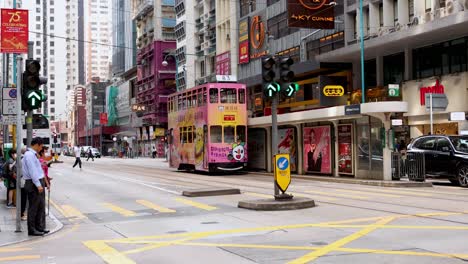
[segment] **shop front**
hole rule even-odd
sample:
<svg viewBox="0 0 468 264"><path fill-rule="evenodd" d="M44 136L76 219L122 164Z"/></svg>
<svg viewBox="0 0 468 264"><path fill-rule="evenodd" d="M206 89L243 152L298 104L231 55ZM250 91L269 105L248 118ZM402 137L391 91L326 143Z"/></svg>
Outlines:
<svg viewBox="0 0 468 264"><path fill-rule="evenodd" d="M433 133L438 134L455 135L468 133L468 123L466 119L462 120L453 118L454 113L468 113L468 72L462 72L453 74L440 76L419 80L405 82L402 87L403 89L403 100L408 103L408 111L405 115L404 125L409 125L410 137L413 138L423 135L427 135L431 132L430 127L430 113L426 110L425 103L426 105L425 97L427 93L441 94L445 94L448 100L448 104L446 110L441 112L434 112L433 117Z"/></svg>

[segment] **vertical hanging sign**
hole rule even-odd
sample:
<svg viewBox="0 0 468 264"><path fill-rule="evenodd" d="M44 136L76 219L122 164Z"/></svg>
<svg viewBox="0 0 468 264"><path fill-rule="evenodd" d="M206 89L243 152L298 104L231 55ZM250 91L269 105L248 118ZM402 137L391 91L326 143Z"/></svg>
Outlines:
<svg viewBox="0 0 468 264"><path fill-rule="evenodd" d="M1 9L1 20L0 35L1 33L0 52L3 53L28 53L28 37L29 39L28 30L29 27L28 22L29 15L28 14L28 10L12 9Z"/></svg>

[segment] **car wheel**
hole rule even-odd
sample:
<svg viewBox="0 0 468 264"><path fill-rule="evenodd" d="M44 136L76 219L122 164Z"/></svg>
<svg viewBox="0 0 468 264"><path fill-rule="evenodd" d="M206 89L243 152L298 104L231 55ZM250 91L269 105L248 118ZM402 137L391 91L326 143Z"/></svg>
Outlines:
<svg viewBox="0 0 468 264"><path fill-rule="evenodd" d="M457 176L458 184L462 187L468 187L468 165L462 165L458 168L457 172Z"/></svg>

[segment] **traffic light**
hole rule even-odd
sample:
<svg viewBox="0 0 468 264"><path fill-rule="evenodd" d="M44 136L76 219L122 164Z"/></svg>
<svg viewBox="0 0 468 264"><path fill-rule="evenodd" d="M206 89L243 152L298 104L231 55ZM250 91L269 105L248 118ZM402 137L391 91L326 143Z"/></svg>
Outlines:
<svg viewBox="0 0 468 264"><path fill-rule="evenodd" d="M57 135L54 131L53 138L53 143L56 143L54 144L58 143L58 140Z"/></svg>
<svg viewBox="0 0 468 264"><path fill-rule="evenodd" d="M281 89L282 94L286 97L292 97L299 89L299 85L291 81L294 79L294 73L290 68L294 63L293 59L289 57L282 57L279 61Z"/></svg>
<svg viewBox="0 0 468 264"><path fill-rule="evenodd" d="M266 98L273 98L280 90L280 85L274 81L276 75L275 70L275 63L276 65L275 59L271 56L267 56L262 58L262 77L264 94Z"/></svg>
<svg viewBox="0 0 468 264"><path fill-rule="evenodd" d="M22 93L22 110L26 111L40 108L42 102L47 101L47 96L39 90L40 86L47 83L47 78L39 75L41 67L39 60L27 59L25 65L25 70L23 74Z"/></svg>

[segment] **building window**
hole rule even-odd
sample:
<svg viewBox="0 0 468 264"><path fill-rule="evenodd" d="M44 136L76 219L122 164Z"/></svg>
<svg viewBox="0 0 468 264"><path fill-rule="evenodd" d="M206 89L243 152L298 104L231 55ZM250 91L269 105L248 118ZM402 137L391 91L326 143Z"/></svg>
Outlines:
<svg viewBox="0 0 468 264"><path fill-rule="evenodd" d="M398 0L394 0L393 7L394 5L394 20L395 26L398 21Z"/></svg>
<svg viewBox="0 0 468 264"><path fill-rule="evenodd" d="M179 48L176 51L176 58L178 62L178 63L182 63L186 61L186 46L183 46Z"/></svg>
<svg viewBox="0 0 468 264"><path fill-rule="evenodd" d="M240 0L240 17L242 17L256 10L256 0Z"/></svg>
<svg viewBox="0 0 468 264"><path fill-rule="evenodd" d="M383 59L384 67L383 65L384 77L384 86L385 86L389 84L400 84L404 80L405 64L405 60L404 53L401 53L392 55L388 56L385 56Z"/></svg>
<svg viewBox="0 0 468 264"><path fill-rule="evenodd" d="M294 61L296 63L298 63L300 60L300 48L301 47L298 46L285 50L282 51L277 53L277 55L282 56L287 56L291 57Z"/></svg>
<svg viewBox="0 0 468 264"><path fill-rule="evenodd" d="M432 0L425 0L425 8L426 12L431 11L432 6L431 5Z"/></svg>
<svg viewBox="0 0 468 264"><path fill-rule="evenodd" d="M41 42L40 41L36 41L36 46L41 46Z"/></svg>
<svg viewBox="0 0 468 264"><path fill-rule="evenodd" d="M40 16L36 16L36 21L39 22L41 21L41 17Z"/></svg>
<svg viewBox="0 0 468 264"><path fill-rule="evenodd" d="M381 4L383 3L379 4L379 19L380 27L383 27L384 23L383 14L383 4Z"/></svg>
<svg viewBox="0 0 468 264"><path fill-rule="evenodd" d="M306 45L307 53L307 57L308 59L312 59L317 55L324 53L344 47L344 32L342 31L321 38L319 39L313 40L307 43Z"/></svg>
<svg viewBox="0 0 468 264"><path fill-rule="evenodd" d="M468 70L468 56L467 46L468 39L467 37L449 41L413 50L413 68L414 78L419 79L435 76L437 76L466 71Z"/></svg>
<svg viewBox="0 0 468 264"><path fill-rule="evenodd" d="M182 21L182 22L176 25L174 29L177 40L179 41L185 38L186 34L185 29L185 21Z"/></svg>
<svg viewBox="0 0 468 264"><path fill-rule="evenodd" d="M183 15L184 13L185 15L185 5L184 0L176 0L175 3L175 10L177 17L179 17Z"/></svg>
<svg viewBox="0 0 468 264"><path fill-rule="evenodd" d="M413 19L414 17L414 0L409 0L409 15L410 23Z"/></svg>
<svg viewBox="0 0 468 264"><path fill-rule="evenodd" d="M267 24L269 33L274 36L275 39L278 39L299 31L299 28L292 28L288 27L288 23L287 18L288 20L287 12L285 12L270 19L269 19Z"/></svg>
<svg viewBox="0 0 468 264"><path fill-rule="evenodd" d="M52 113L55 113L55 108L50 108L50 112Z"/></svg>

